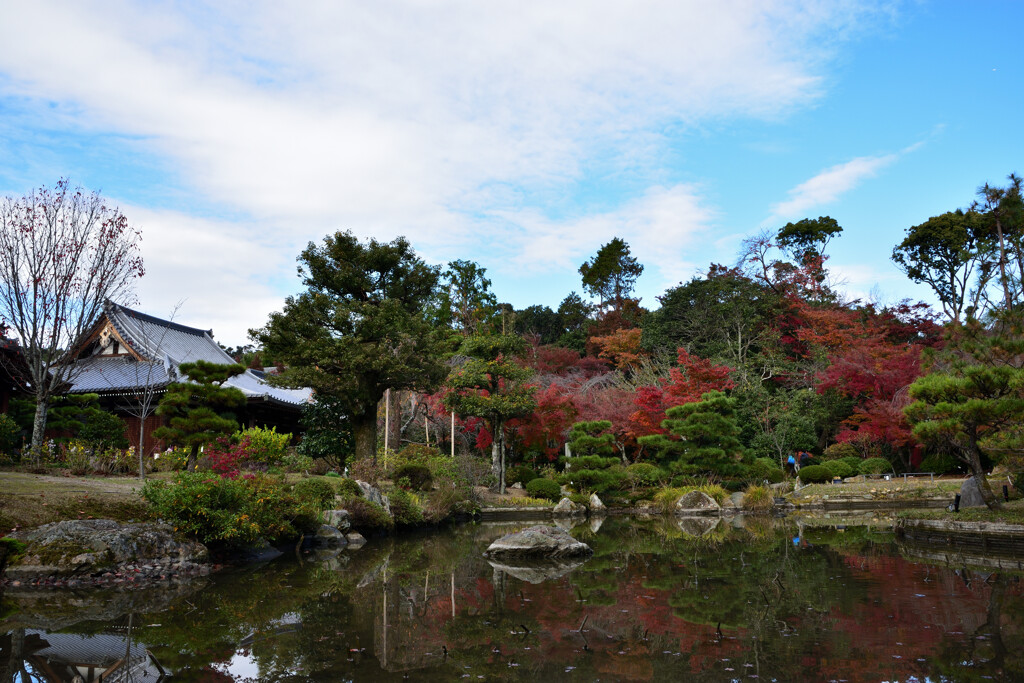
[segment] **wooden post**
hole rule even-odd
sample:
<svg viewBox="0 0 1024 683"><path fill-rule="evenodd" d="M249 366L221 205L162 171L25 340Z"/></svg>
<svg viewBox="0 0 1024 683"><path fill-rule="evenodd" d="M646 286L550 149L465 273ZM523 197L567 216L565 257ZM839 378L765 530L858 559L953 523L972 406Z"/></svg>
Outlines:
<svg viewBox="0 0 1024 683"><path fill-rule="evenodd" d="M452 410L451 417L451 456L453 460L455 457L455 414Z"/></svg>
<svg viewBox="0 0 1024 683"><path fill-rule="evenodd" d="M427 407L425 411L424 421L425 429L425 437L426 445L429 446L429 416L428 412L430 407Z"/></svg>
<svg viewBox="0 0 1024 683"><path fill-rule="evenodd" d="M386 389L385 396L385 437L384 441L385 459L389 446L389 433L390 421L389 417L390 401L390 389Z"/></svg>

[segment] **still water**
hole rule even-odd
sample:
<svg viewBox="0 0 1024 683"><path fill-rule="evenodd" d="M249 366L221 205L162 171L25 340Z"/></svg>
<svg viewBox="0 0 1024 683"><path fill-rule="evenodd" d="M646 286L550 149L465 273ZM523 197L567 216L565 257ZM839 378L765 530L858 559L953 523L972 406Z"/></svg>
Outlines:
<svg viewBox="0 0 1024 683"><path fill-rule="evenodd" d="M572 534L594 547L594 557L579 566L495 567L480 555L492 539L526 524L469 525L397 539L374 539L360 550L283 557L271 563L223 572L183 587L122 591L38 591L8 588L2 602L0 681L135 681L452 681L456 680L605 681L1024 681L1024 589L1017 573L980 567L981 559L900 547L883 520L830 519L644 520L614 517L573 527Z"/></svg>

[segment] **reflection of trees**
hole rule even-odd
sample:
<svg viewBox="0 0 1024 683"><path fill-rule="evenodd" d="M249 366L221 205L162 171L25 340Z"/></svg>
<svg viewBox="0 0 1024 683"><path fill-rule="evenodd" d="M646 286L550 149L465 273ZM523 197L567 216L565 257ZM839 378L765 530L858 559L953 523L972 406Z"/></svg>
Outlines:
<svg viewBox="0 0 1024 683"><path fill-rule="evenodd" d="M992 575L975 575L974 580L989 588L985 621L975 629L959 636L947 635L941 650L931 664L934 668L932 677L942 680L971 681L991 680L1004 681L1024 681L1024 654L1019 645L1024 634L1024 598L1020 591L1020 577L1000 573Z"/></svg>

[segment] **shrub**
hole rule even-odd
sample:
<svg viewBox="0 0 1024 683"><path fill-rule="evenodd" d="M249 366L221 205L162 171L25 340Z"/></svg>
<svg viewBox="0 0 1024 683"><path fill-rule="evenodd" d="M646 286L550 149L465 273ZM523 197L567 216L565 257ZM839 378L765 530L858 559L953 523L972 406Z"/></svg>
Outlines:
<svg viewBox="0 0 1024 683"><path fill-rule="evenodd" d="M334 483L337 494L343 498L359 498L364 496L362 490L354 479L346 478L342 478Z"/></svg>
<svg viewBox="0 0 1024 683"><path fill-rule="evenodd" d="M818 483L830 481L832 477L831 472L825 466L817 465L810 465L801 468L798 473L799 478L805 483Z"/></svg>
<svg viewBox="0 0 1024 683"><path fill-rule="evenodd" d="M350 498L343 501L343 506L349 513L351 523L354 528L364 534L384 532L390 531L394 526L394 521L384 508L364 498Z"/></svg>
<svg viewBox="0 0 1024 683"><path fill-rule="evenodd" d="M860 474L880 474L894 471L891 464L886 458L875 457L861 461L859 469Z"/></svg>
<svg viewBox="0 0 1024 683"><path fill-rule="evenodd" d="M251 463L258 463L270 466L279 464L288 451L288 446L291 441L292 435L287 433L278 434L275 427L268 429L257 427L253 427L238 432L234 435L244 454L244 460Z"/></svg>
<svg viewBox="0 0 1024 683"><path fill-rule="evenodd" d="M408 488L418 491L428 490L432 488L433 484L433 477L431 471L426 465L413 463L406 463L398 467L392 474L392 479L397 482L403 479L408 480Z"/></svg>
<svg viewBox="0 0 1024 683"><path fill-rule="evenodd" d="M841 461L847 464L851 469L851 473L856 474L860 472L860 465L863 460L860 456L849 456L841 458Z"/></svg>
<svg viewBox="0 0 1024 683"><path fill-rule="evenodd" d="M293 487L294 494L301 499L308 498L316 502L321 509L327 509L334 504L335 496L335 487L328 481L318 478L309 478L297 482Z"/></svg>
<svg viewBox="0 0 1024 683"><path fill-rule="evenodd" d="M565 474L569 481L569 485L577 492L586 493L594 492L601 494L618 489L626 479L626 471L620 466L606 469L593 469L573 470Z"/></svg>
<svg viewBox="0 0 1024 683"><path fill-rule="evenodd" d="M340 478L341 476L339 473L333 470L331 470L326 472L323 476L327 477L336 478Z"/></svg>
<svg viewBox="0 0 1024 683"><path fill-rule="evenodd" d="M506 473L506 482L510 484L519 483L524 486L534 479L538 476L535 470L525 465L519 465L508 469Z"/></svg>
<svg viewBox="0 0 1024 683"><path fill-rule="evenodd" d="M745 490L743 504L743 509L755 512L763 512L770 511L774 506L774 494L768 486L752 485Z"/></svg>
<svg viewBox="0 0 1024 683"><path fill-rule="evenodd" d="M588 455L561 459L563 464L571 466L571 471L587 469L592 470L596 470L605 469L613 466L620 462L618 458L612 457L604 457L597 455Z"/></svg>
<svg viewBox="0 0 1024 683"><path fill-rule="evenodd" d="M544 478L536 478L527 483L526 488L529 496L536 498L544 498L553 501L559 500L561 496L561 490L559 485L553 480Z"/></svg>
<svg viewBox="0 0 1024 683"><path fill-rule="evenodd" d="M834 460L830 461L826 461L822 466L826 468L831 474L834 477L838 477L843 478L851 476L853 472L852 468L843 460Z"/></svg>
<svg viewBox="0 0 1024 683"><path fill-rule="evenodd" d="M641 462L629 465L626 469L628 480L633 487L649 487L658 485L665 477L665 472L660 468L654 464Z"/></svg>
<svg viewBox="0 0 1024 683"><path fill-rule="evenodd" d="M847 458L854 458L861 460L860 454L854 446L847 442L833 444L824 449L822 454L822 458L827 461L835 460L839 460Z"/></svg>
<svg viewBox="0 0 1024 683"><path fill-rule="evenodd" d="M375 463L372 459L362 459L354 462L349 469L349 475L354 479L358 479L377 486L384 477L384 473L383 469L379 463Z"/></svg>
<svg viewBox="0 0 1024 683"><path fill-rule="evenodd" d="M758 483L766 480L770 483L777 483L782 481L784 477L784 472L775 460L771 458L758 458L749 466L750 478L754 481Z"/></svg>
<svg viewBox="0 0 1024 683"><path fill-rule="evenodd" d="M7 455L13 455L21 442L22 433L22 429L14 419L4 412L0 417L0 453Z"/></svg>
<svg viewBox="0 0 1024 683"><path fill-rule="evenodd" d="M309 472L315 469L315 464L312 457L292 452L288 452L281 460L280 465L286 471L295 473L304 472Z"/></svg>
<svg viewBox="0 0 1024 683"><path fill-rule="evenodd" d="M395 526L400 527L410 527L420 525L424 522L424 515L414 494L400 488L394 488L388 494L390 507Z"/></svg>
<svg viewBox="0 0 1024 683"><path fill-rule="evenodd" d="M152 505L154 513L174 526L176 530L213 546L250 546L263 537L272 542L291 539L314 527L321 510L317 501L299 498L279 483L265 476L249 476L238 479L214 477L204 473L178 473L172 483L151 480L144 486L142 495Z"/></svg>
<svg viewBox="0 0 1024 683"><path fill-rule="evenodd" d="M917 469L922 472L933 472L937 474L946 474L960 471L962 466L958 460L950 454L943 452L934 452L928 454L922 461Z"/></svg>
<svg viewBox="0 0 1024 683"><path fill-rule="evenodd" d="M407 445L395 454L393 459L389 457L389 461L393 460L397 467L408 463L417 463L424 464L430 460L441 456L440 451L434 447L421 444L412 443Z"/></svg>

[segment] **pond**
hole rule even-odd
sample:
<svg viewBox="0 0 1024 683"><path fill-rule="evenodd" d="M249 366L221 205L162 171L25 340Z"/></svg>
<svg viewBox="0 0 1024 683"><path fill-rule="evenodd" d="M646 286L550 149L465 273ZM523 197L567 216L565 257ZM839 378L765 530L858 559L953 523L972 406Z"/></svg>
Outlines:
<svg viewBox="0 0 1024 683"><path fill-rule="evenodd" d="M479 524L397 538L375 538L365 547L331 556L286 556L268 564L221 572L185 586L128 591L46 591L9 588L3 598L0 681L71 681L76 672L87 683L103 681L381 681L396 680L742 681L899 681L1024 680L1024 590L1017 574L970 567L969 558L954 557L952 568L900 547L884 522L843 518L688 520L613 517L573 527L572 534L594 547L595 555L584 564L551 569L494 567L480 555L492 539L526 524Z"/></svg>

